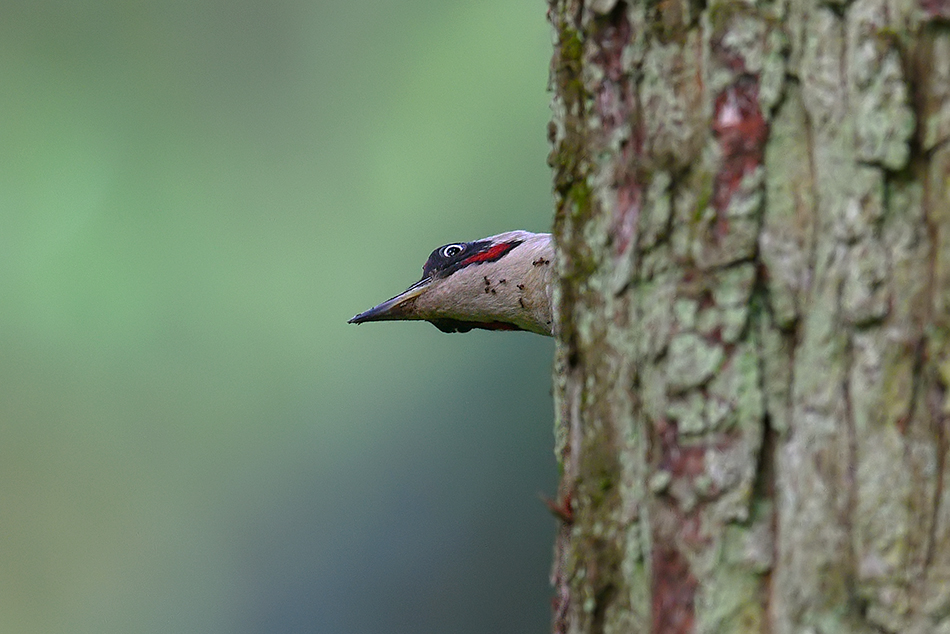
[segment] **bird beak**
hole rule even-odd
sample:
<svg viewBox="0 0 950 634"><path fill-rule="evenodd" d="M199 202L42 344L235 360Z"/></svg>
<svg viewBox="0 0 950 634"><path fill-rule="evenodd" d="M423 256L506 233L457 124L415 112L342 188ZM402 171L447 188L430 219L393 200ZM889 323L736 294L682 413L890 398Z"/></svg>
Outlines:
<svg viewBox="0 0 950 634"><path fill-rule="evenodd" d="M413 308L415 301L429 286L432 278L424 278L402 293L374 307L351 318L347 323L358 324L366 322L390 320L402 320L421 319L414 316Z"/></svg>

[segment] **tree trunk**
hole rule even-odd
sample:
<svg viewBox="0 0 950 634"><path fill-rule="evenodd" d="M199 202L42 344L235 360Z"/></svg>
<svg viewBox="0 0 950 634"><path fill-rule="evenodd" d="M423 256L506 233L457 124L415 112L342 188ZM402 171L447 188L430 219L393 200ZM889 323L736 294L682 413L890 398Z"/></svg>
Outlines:
<svg viewBox="0 0 950 634"><path fill-rule="evenodd" d="M784 0L704 4L701 0L551 0L549 16L554 29L552 151L559 274L555 380L557 452L563 469L559 503L563 519L554 558L555 632L950 633L950 396L950 0Z"/></svg>

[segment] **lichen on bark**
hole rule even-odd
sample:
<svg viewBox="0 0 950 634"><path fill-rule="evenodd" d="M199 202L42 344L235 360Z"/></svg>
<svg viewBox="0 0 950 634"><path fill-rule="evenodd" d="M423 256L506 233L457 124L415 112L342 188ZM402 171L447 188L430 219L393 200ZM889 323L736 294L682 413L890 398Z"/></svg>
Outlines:
<svg viewBox="0 0 950 634"><path fill-rule="evenodd" d="M549 16L554 30L552 150L558 271L555 381L557 454L562 468L559 503L566 511L557 541L554 568L556 632L950 632L950 487L945 487L950 413L950 85L950 39L941 0L766 1L744 2L550 0Z"/></svg>

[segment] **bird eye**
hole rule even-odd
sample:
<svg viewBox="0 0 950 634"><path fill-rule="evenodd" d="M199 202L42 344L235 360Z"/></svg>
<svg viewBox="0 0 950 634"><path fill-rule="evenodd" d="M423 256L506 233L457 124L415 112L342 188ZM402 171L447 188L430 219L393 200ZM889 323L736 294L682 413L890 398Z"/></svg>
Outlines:
<svg viewBox="0 0 950 634"><path fill-rule="evenodd" d="M451 258L459 254L463 251L463 245L457 244L451 244L442 248L441 255L446 258Z"/></svg>

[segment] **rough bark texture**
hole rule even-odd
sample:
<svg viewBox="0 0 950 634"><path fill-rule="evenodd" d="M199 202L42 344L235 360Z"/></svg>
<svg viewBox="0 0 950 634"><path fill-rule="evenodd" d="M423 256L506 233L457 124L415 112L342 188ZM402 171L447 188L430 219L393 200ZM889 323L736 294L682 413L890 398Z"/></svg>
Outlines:
<svg viewBox="0 0 950 634"><path fill-rule="evenodd" d="M563 471L560 503L564 521L555 547L555 632L950 633L950 221L950 2L944 0L774 0L709 2L702 0L551 0L549 15L554 30L552 146L558 255L557 448Z"/></svg>

